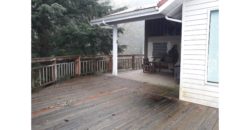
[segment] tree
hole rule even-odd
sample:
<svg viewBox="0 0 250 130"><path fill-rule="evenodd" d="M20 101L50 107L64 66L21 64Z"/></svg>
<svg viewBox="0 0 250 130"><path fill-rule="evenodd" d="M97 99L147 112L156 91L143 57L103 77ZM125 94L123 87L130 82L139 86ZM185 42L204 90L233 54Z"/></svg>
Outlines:
<svg viewBox="0 0 250 130"><path fill-rule="evenodd" d="M100 3L96 0L32 0L32 57L56 56L61 55L87 55L106 54L110 54L112 47L112 29L105 29L98 26L92 26L89 24L91 19L104 16L111 13L111 12L115 12L109 4L109 2ZM126 9L125 6L121 8L116 10ZM123 29L119 29L119 33L122 33ZM118 50L122 51L121 46Z"/></svg>

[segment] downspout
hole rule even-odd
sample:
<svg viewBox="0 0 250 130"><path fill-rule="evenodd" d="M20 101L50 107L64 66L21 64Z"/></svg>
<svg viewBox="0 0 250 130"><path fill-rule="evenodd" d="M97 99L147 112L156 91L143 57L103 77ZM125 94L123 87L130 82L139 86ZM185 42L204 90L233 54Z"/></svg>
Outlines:
<svg viewBox="0 0 250 130"><path fill-rule="evenodd" d="M178 19L169 18L168 16L165 16L165 19L175 22L182 23L182 21Z"/></svg>

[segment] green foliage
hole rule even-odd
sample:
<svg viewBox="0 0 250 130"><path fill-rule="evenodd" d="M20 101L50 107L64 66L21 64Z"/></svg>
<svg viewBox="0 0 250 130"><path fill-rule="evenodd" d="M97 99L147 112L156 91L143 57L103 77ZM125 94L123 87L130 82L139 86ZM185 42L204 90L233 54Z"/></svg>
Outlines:
<svg viewBox="0 0 250 130"><path fill-rule="evenodd" d="M98 3L97 0L32 0L32 57L56 56L61 55L87 55L106 54L110 54L112 47L112 29L105 29L98 26L92 26L89 24L91 19L104 16L116 11L111 8L108 2L102 3ZM119 31L121 33L124 31L120 28ZM117 50L122 51L122 46ZM122 8L118 9L119 11L127 8Z"/></svg>

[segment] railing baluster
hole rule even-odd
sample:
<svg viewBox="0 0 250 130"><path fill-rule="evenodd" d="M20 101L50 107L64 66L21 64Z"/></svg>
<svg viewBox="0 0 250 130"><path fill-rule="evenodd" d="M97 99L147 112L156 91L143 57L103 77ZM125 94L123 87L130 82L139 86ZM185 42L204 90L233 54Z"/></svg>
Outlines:
<svg viewBox="0 0 250 130"><path fill-rule="evenodd" d="M92 60L92 73L94 73L94 60Z"/></svg>
<svg viewBox="0 0 250 130"><path fill-rule="evenodd" d="M89 73L90 63L89 65L89 60L86 61L87 66L87 70L86 73L88 74Z"/></svg>
<svg viewBox="0 0 250 130"><path fill-rule="evenodd" d="M99 68L100 63L99 65L99 60L95 60L97 61L94 63L96 63L96 67L94 68L96 68L96 72L98 72L102 69Z"/></svg>
<svg viewBox="0 0 250 130"><path fill-rule="evenodd" d="M58 64L57 67L58 73L57 71L58 75L58 81L60 78L60 72L61 74L60 68L60 64Z"/></svg>
<svg viewBox="0 0 250 130"><path fill-rule="evenodd" d="M50 70L50 65L48 68L48 82L50 82L51 75Z"/></svg>
<svg viewBox="0 0 250 130"><path fill-rule="evenodd" d="M93 63L91 59L90 61L90 73L94 72L93 71Z"/></svg>
<svg viewBox="0 0 250 130"><path fill-rule="evenodd" d="M72 62L72 76L74 76L74 69L75 71L74 66L74 62Z"/></svg>
<svg viewBox="0 0 250 130"><path fill-rule="evenodd" d="M65 74L64 68L64 64L63 63L61 69L62 67L62 78L64 78Z"/></svg>
<svg viewBox="0 0 250 130"><path fill-rule="evenodd" d="M93 64L94 70L94 72L98 72L98 61L96 60L92 62L95 64Z"/></svg>
<svg viewBox="0 0 250 130"><path fill-rule="evenodd" d="M47 79L46 75L47 77L46 67L44 67L44 78L45 76L44 80L44 84L46 84L47 80L45 79Z"/></svg>
<svg viewBox="0 0 250 130"><path fill-rule="evenodd" d="M63 66L63 70L64 74L63 77L65 78L67 76L66 71L66 63L64 63Z"/></svg>
<svg viewBox="0 0 250 130"><path fill-rule="evenodd" d="M82 64L82 68L81 68L83 76L85 73L85 67L84 69L85 63L83 59Z"/></svg>
<svg viewBox="0 0 250 130"><path fill-rule="evenodd" d="M91 73L91 61L90 60L88 61L89 65L89 73Z"/></svg>
<svg viewBox="0 0 250 130"><path fill-rule="evenodd" d="M67 63L64 64L65 73L65 77L67 77Z"/></svg>
<svg viewBox="0 0 250 130"><path fill-rule="evenodd" d="M85 64L86 62L86 68L85 66L86 70L86 75L88 73L89 69L89 63L86 59Z"/></svg>
<svg viewBox="0 0 250 130"><path fill-rule="evenodd" d="M69 61L68 66L68 73L70 74L68 74L70 78L71 76L71 63Z"/></svg>
<svg viewBox="0 0 250 130"><path fill-rule="evenodd" d="M59 69L58 67L59 73L59 79L61 79L62 74L61 63L58 65Z"/></svg>
<svg viewBox="0 0 250 130"><path fill-rule="evenodd" d="M72 64L72 76L75 76L75 63L74 62L70 63Z"/></svg>
<svg viewBox="0 0 250 130"><path fill-rule="evenodd" d="M48 67L45 67L46 73L45 78L46 76L45 83L49 82L48 81Z"/></svg>
<svg viewBox="0 0 250 130"><path fill-rule="evenodd" d="M60 80L63 76L63 71L62 64L60 64Z"/></svg>
<svg viewBox="0 0 250 130"><path fill-rule="evenodd" d="M65 76L65 63L61 64L64 66L62 68L63 72L63 79Z"/></svg>
<svg viewBox="0 0 250 130"><path fill-rule="evenodd" d="M85 74L87 74L87 72L88 68L87 70L88 66L86 59L84 62L86 63L84 63L85 65L84 70L85 68Z"/></svg>
<svg viewBox="0 0 250 130"><path fill-rule="evenodd" d="M69 75L69 71L68 73L69 69L69 66L68 65L70 64L66 63L66 68L67 78Z"/></svg>
<svg viewBox="0 0 250 130"><path fill-rule="evenodd" d="M70 63L72 64L72 76L74 76L74 62Z"/></svg>
<svg viewBox="0 0 250 130"><path fill-rule="evenodd" d="M72 63L70 61L70 76L72 76Z"/></svg>
<svg viewBox="0 0 250 130"><path fill-rule="evenodd" d="M65 63L65 76L66 78L68 74L67 73L67 63Z"/></svg>
<svg viewBox="0 0 250 130"><path fill-rule="evenodd" d="M101 67L100 65L101 71L102 73L103 71L103 60L100 61Z"/></svg>
<svg viewBox="0 0 250 130"><path fill-rule="evenodd" d="M89 64L88 63L90 62L86 61L86 74L87 74L89 70L88 67L89 69Z"/></svg>
<svg viewBox="0 0 250 130"><path fill-rule="evenodd" d="M83 72L85 76L86 73L86 61L83 61Z"/></svg>
<svg viewBox="0 0 250 130"><path fill-rule="evenodd" d="M80 68L81 72L80 70L80 75L82 75L82 67L83 65L81 60L80 62L80 66L81 70Z"/></svg>
<svg viewBox="0 0 250 130"><path fill-rule="evenodd" d="M42 83L41 81L42 81L41 77L42 79L41 73L41 69L38 69L39 73L39 84L41 87Z"/></svg>
<svg viewBox="0 0 250 130"><path fill-rule="evenodd" d="M69 74L71 78L72 74L72 67L71 69L72 65L70 61L69 63Z"/></svg>
<svg viewBox="0 0 250 130"><path fill-rule="evenodd" d="M42 84L44 84L45 75L44 72L45 74L44 70L45 71L43 66L42 70L43 68L42 78L43 76Z"/></svg>

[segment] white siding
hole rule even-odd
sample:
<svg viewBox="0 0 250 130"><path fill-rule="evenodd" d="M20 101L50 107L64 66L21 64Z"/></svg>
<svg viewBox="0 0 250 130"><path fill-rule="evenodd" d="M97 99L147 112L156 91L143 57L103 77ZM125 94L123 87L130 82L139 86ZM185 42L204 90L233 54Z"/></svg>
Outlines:
<svg viewBox="0 0 250 130"><path fill-rule="evenodd" d="M183 6L182 21L183 21L182 26L182 33L181 56L181 60L180 95L180 100L188 101L196 103L213 107L218 107L218 84L211 84L207 83L207 69L208 45L209 23L209 18L210 16L209 11L214 9L218 9L218 0L184 0Z"/></svg>

